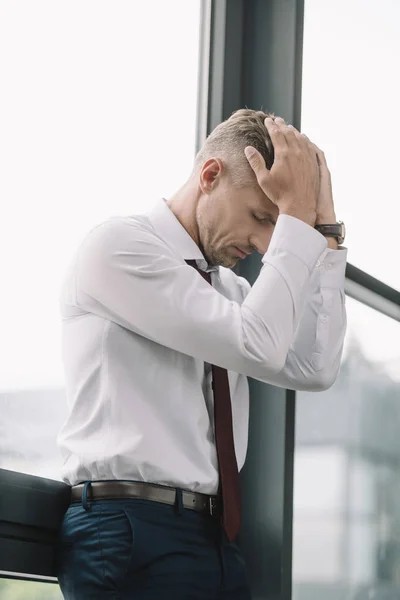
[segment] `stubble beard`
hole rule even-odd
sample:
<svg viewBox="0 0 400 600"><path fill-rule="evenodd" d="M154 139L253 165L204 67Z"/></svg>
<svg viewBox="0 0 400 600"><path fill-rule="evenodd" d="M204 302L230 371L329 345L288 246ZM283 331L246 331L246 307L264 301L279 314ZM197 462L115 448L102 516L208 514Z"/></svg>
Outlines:
<svg viewBox="0 0 400 600"><path fill-rule="evenodd" d="M210 225L204 222L202 213L199 209L196 215L199 234L199 247L209 266L212 267L220 266L220 265L224 266L227 260L224 254L220 251L216 251L208 241L209 237L208 233L209 231ZM203 240L205 245L203 245Z"/></svg>

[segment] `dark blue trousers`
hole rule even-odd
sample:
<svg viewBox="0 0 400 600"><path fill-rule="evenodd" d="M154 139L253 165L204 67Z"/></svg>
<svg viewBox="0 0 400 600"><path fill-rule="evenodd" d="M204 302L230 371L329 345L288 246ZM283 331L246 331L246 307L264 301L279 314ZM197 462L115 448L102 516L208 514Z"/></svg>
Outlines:
<svg viewBox="0 0 400 600"><path fill-rule="evenodd" d="M65 600L251 600L251 595L246 576L244 560L237 545L228 541L219 521L213 517L182 507L180 491L177 506L139 499L98 500L89 503L84 496L82 503L72 504L66 512L60 532L57 555L58 580Z"/></svg>

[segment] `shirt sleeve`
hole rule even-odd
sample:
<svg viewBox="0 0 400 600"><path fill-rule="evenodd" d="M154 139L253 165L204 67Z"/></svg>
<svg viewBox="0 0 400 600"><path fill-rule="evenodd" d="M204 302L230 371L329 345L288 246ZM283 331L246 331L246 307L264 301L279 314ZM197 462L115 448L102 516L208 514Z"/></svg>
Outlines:
<svg viewBox="0 0 400 600"><path fill-rule="evenodd" d="M347 256L347 248L344 247L338 250L328 248L323 252L314 269L309 284L309 290L302 310L302 314L286 359L283 369L279 373L257 379L276 386L299 390L320 391L328 389L335 381L339 372L347 323L347 318L344 287ZM251 285L247 282L247 293Z"/></svg>
<svg viewBox="0 0 400 600"><path fill-rule="evenodd" d="M186 264L153 230L133 221L113 219L97 227L87 237L77 254L74 303L82 311L96 314L160 344L215 365L256 378L265 380L282 371L297 328L313 270L318 259L327 246L326 239L312 227L289 215L280 215L267 252L263 258L264 264L258 278L242 304L227 299L206 282L196 270Z"/></svg>

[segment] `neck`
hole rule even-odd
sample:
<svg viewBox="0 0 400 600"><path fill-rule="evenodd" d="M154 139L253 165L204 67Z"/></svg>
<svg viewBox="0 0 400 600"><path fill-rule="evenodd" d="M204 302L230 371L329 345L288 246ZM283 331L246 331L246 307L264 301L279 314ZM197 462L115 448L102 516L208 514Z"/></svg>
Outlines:
<svg viewBox="0 0 400 600"><path fill-rule="evenodd" d="M167 200L167 205L192 238L197 245L199 245L199 234L196 216L197 207L200 197L198 186L197 186L190 178L180 189Z"/></svg>

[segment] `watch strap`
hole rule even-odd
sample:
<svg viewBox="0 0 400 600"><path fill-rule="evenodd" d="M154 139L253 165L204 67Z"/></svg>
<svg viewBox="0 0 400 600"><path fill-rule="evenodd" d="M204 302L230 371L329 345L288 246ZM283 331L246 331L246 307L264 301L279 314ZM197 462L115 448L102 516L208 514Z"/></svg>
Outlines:
<svg viewBox="0 0 400 600"><path fill-rule="evenodd" d="M333 237L337 238L338 243L341 244L344 242L344 226L342 222L331 224L323 224L315 225L314 228L318 231L324 236Z"/></svg>

